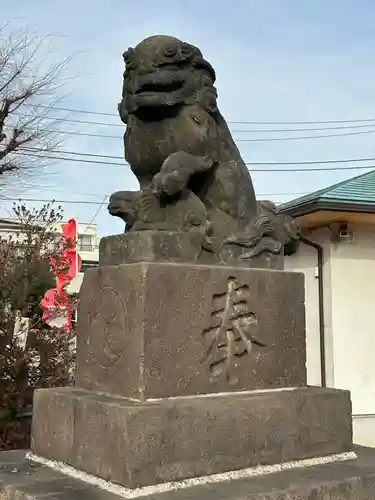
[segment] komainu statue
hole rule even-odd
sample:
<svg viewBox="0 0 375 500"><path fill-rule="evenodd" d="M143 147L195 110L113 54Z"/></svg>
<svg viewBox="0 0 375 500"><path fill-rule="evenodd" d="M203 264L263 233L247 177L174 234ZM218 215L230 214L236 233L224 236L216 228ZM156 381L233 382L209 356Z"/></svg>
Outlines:
<svg viewBox="0 0 375 500"><path fill-rule="evenodd" d="M121 120L127 125L124 139L125 157L140 185L140 192L120 191L112 195L108 207L110 214L122 218L126 224L125 232L146 231L191 232L193 238L199 238L203 253L209 253L212 259L226 263L228 255L243 263L265 253L272 254L290 253L298 240L298 228L292 220L277 214L276 208L271 202L257 202L250 173L235 144L225 120L218 109L215 71L198 48L169 36L151 36L124 53L125 69L123 80L122 99L118 107Z"/></svg>

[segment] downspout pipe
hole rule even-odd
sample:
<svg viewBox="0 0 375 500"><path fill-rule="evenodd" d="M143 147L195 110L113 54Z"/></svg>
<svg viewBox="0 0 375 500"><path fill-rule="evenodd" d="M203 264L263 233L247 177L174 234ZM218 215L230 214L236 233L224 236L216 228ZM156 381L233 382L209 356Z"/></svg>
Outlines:
<svg viewBox="0 0 375 500"><path fill-rule="evenodd" d="M317 254L318 274L318 298L319 320L320 353L321 386L326 388L326 362L325 339L324 305L324 298L323 275L323 248L318 244L314 242L303 237L299 238L302 243L315 249Z"/></svg>

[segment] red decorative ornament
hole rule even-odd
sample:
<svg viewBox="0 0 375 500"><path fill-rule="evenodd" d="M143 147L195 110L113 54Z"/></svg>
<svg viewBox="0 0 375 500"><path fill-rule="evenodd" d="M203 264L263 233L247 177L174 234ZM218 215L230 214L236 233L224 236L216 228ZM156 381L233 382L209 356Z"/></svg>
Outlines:
<svg viewBox="0 0 375 500"><path fill-rule="evenodd" d="M53 288L46 291L40 305L44 311L42 317L44 322L50 326L57 328L61 328L67 331L71 330L72 319L75 309L70 297L65 288L77 277L82 265L82 261L76 250L77 232L77 225L75 219L70 219L67 224L62 224L63 236L64 240L68 243L67 248L64 252L62 258L58 261L55 257L51 257L50 264L55 272L57 280L56 288ZM65 272L61 273L61 267L63 267Z"/></svg>

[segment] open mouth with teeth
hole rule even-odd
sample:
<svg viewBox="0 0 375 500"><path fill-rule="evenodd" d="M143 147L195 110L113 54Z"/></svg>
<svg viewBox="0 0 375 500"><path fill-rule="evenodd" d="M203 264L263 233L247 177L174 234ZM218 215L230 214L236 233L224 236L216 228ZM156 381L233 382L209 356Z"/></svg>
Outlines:
<svg viewBox="0 0 375 500"><path fill-rule="evenodd" d="M185 80L182 74L175 71L167 70L162 70L139 78L138 86L133 95L134 102L136 108L172 107L181 104L183 97Z"/></svg>
<svg viewBox="0 0 375 500"><path fill-rule="evenodd" d="M135 115L140 119L146 121L157 121L169 117L175 116L183 106L189 90L185 73L176 69L164 68L151 73L141 74L134 79L136 84L127 95L127 113Z"/></svg>
<svg viewBox="0 0 375 500"><path fill-rule="evenodd" d="M147 83L141 86L135 93L137 95L151 95L161 93L172 93L179 90L183 87L183 81L175 81L168 83L163 84L161 83Z"/></svg>

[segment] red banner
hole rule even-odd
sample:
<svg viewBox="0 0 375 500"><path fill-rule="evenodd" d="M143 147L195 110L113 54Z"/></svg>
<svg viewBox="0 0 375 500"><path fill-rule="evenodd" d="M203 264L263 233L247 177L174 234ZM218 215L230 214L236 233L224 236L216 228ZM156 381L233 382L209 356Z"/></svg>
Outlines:
<svg viewBox="0 0 375 500"><path fill-rule="evenodd" d="M43 310L43 321L50 326L67 330L71 328L72 317L75 311L75 307L69 295L66 291L66 287L77 277L82 265L82 261L77 251L77 224L75 219L70 219L67 224L62 224L63 237L66 246L62 258L57 259L53 256L50 260L50 264L55 273L57 281L56 287L49 290L45 293L40 305ZM62 266L64 268L64 272L59 271Z"/></svg>

